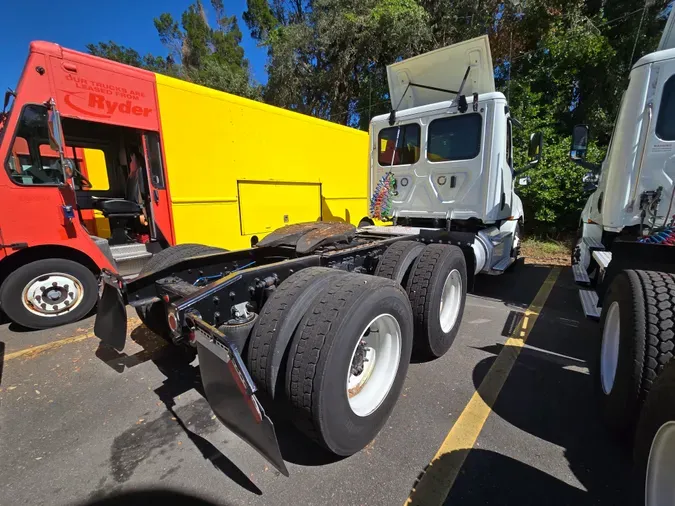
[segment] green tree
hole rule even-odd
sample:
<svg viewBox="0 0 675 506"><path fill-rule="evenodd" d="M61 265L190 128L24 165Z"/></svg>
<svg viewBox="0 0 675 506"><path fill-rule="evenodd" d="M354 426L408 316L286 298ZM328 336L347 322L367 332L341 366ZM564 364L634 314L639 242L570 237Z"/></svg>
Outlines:
<svg viewBox="0 0 675 506"><path fill-rule="evenodd" d="M265 100L281 106L346 124L367 126L370 115L387 110L386 64L402 57L409 57L425 51L431 39L428 14L417 0L314 0L311 4L300 1L275 0L269 3L262 0L248 0L248 8L244 18L252 33L268 51L268 83L264 92Z"/></svg>
<svg viewBox="0 0 675 506"><path fill-rule="evenodd" d="M112 41L106 42L101 42L94 44L87 44L86 47L90 54L136 67L143 68L153 71L168 74L173 74L174 72L172 59L159 56L154 56L149 53L142 56L135 50L131 48L119 45Z"/></svg>
<svg viewBox="0 0 675 506"><path fill-rule="evenodd" d="M169 52L169 56L165 58L149 55L141 56L136 50L111 42L86 45L90 53L127 64L178 77L198 84L252 98L260 98L259 87L252 84L248 61L241 46L242 35L235 16L226 16L223 0L211 0L211 6L215 14L215 26L211 26L202 0L197 0L183 12L179 24L170 13L161 13L154 21L160 40Z"/></svg>

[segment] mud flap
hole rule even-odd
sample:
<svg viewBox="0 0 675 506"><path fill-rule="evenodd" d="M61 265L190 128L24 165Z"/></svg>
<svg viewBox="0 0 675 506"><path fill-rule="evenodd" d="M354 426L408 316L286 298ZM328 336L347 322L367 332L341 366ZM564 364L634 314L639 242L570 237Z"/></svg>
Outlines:
<svg viewBox="0 0 675 506"><path fill-rule="evenodd" d="M123 350L126 342L127 322L127 318L123 296L119 288L102 279L103 290L98 303L97 314L95 322L94 331L95 335L100 338L103 343L112 347L119 351Z"/></svg>
<svg viewBox="0 0 675 506"><path fill-rule="evenodd" d="M194 315L186 315L186 322L193 332L197 344L201 377L207 399L214 413L225 426L259 452L264 458L285 476L289 475L279 447L273 423L266 414L255 394L256 388L235 346L230 343L224 334Z"/></svg>

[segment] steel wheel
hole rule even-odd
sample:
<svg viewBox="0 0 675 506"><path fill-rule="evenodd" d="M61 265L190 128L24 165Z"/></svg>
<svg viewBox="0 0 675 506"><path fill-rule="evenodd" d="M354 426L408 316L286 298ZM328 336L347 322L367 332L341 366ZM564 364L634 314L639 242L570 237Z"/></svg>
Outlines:
<svg viewBox="0 0 675 506"><path fill-rule="evenodd" d="M84 292L81 282L75 277L69 274L57 272L53 272L36 277L26 284L22 292L21 300L25 309L36 315L44 317L53 317L62 315L75 309L83 300Z"/></svg>
<svg viewBox="0 0 675 506"><path fill-rule="evenodd" d="M373 319L363 331L352 353L351 363L347 372L346 390L350 408L358 416L365 417L374 412L381 404L389 392L395 380L401 355L402 340L400 327L398 322L391 314L382 314Z"/></svg>
<svg viewBox="0 0 675 506"><path fill-rule="evenodd" d="M645 487L645 506L658 506L675 504L675 487L672 482L675 475L675 421L669 421L661 426L654 438L649 455Z"/></svg>
<svg viewBox="0 0 675 506"><path fill-rule="evenodd" d="M600 363L600 375L602 390L608 396L613 387L616 374L619 355L620 339L620 316L619 303L615 300L610 306L607 315L603 331L601 348Z"/></svg>
<svg viewBox="0 0 675 506"><path fill-rule="evenodd" d="M439 314L440 320L440 325L443 332L447 333L452 329L456 321L461 307L462 297L462 281L461 276L458 270L453 269L448 275L444 283L440 300L440 310Z"/></svg>

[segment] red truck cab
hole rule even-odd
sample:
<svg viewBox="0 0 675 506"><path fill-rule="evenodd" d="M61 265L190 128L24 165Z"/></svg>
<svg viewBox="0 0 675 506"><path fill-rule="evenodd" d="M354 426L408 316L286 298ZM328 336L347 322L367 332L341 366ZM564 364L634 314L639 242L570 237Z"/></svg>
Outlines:
<svg viewBox="0 0 675 506"><path fill-rule="evenodd" d="M11 109L0 118L0 200L4 203L0 216L0 307L10 319L28 328L46 328L78 320L90 312L96 303L98 292L98 275L103 267L125 274L137 273L139 263L157 251L174 243L170 202L164 166L161 133L154 74L68 50L47 42L34 42L15 93L6 95L5 108L14 97ZM107 167L108 189L95 189L89 184L83 149L101 152ZM108 219L112 234L110 238L97 237L91 214L96 211Z"/></svg>

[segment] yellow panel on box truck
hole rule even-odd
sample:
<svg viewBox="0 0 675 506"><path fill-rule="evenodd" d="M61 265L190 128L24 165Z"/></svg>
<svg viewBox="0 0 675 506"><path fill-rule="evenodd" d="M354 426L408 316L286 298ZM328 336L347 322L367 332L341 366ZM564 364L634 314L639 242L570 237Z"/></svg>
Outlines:
<svg viewBox="0 0 675 506"><path fill-rule="evenodd" d="M157 92L160 109L176 239L177 243L196 242L231 248L249 247L253 236L261 237L285 224L318 220L343 220L356 224L368 214L368 135L364 132L157 74ZM223 233L213 234L216 222Z"/></svg>

